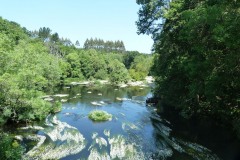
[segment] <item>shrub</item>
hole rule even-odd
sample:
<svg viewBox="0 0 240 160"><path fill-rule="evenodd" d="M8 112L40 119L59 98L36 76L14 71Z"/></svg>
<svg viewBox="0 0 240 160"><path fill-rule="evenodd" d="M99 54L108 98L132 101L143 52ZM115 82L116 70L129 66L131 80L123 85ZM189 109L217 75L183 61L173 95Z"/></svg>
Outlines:
<svg viewBox="0 0 240 160"><path fill-rule="evenodd" d="M91 112L90 112L88 116L91 120L96 121L107 121L112 119L112 115L104 111L99 110L95 110Z"/></svg>
<svg viewBox="0 0 240 160"><path fill-rule="evenodd" d="M53 113L60 112L62 109L62 103L59 101L57 101L53 103L52 108Z"/></svg>
<svg viewBox="0 0 240 160"><path fill-rule="evenodd" d="M17 160L21 159L21 155L23 154L23 150L24 151L22 146L15 140L7 134L3 133L0 133L0 159L3 160Z"/></svg>

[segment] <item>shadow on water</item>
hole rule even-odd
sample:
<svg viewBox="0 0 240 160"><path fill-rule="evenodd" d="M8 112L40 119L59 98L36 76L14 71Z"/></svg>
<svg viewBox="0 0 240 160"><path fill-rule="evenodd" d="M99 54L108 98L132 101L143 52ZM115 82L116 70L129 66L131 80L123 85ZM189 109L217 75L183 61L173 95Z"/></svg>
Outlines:
<svg viewBox="0 0 240 160"><path fill-rule="evenodd" d="M200 144L212 150L213 153L217 154L220 159L227 160L240 160L240 141L231 130L225 127L217 125L213 120L209 119L198 119L194 118L190 119L185 119L180 116L178 111L173 107L165 105L162 104L159 110L160 110L159 116L160 114L162 118L168 119L171 123L172 132L171 133L172 136L178 138L187 139L187 140L195 143ZM180 159L181 155L177 154L170 158L171 159Z"/></svg>

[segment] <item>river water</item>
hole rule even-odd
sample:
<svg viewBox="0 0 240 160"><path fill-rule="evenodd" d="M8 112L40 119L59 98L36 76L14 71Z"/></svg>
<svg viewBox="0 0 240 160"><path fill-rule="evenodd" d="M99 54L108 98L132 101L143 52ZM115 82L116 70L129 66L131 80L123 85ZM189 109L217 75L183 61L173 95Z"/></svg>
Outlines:
<svg viewBox="0 0 240 160"><path fill-rule="evenodd" d="M80 160L88 159L93 160L117 159L130 160L162 160L166 159L183 160L193 160L191 159L204 160L206 159L213 160L223 159L209 148L208 148L190 138L178 135L174 133L174 125L169 120L158 115L155 108L150 106L146 106L145 102L146 98L151 96L151 87L134 87L120 88L108 85L100 86L75 86L63 88L56 93L65 95L53 98L64 101L62 111L54 115L49 115L45 122L31 126L23 127L18 127L18 129L13 131L18 136L23 139L22 143L27 149L24 158L29 159L45 159ZM88 114L93 110L102 110L112 114L112 120L103 122L94 122L88 118Z"/></svg>

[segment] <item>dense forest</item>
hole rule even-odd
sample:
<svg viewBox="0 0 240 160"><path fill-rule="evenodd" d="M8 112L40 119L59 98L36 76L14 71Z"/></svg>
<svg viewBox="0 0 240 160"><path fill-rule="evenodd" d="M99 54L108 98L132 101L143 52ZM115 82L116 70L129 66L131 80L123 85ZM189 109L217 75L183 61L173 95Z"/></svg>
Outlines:
<svg viewBox="0 0 240 160"><path fill-rule="evenodd" d="M85 40L84 48L80 48L78 40L74 45L69 38L60 38L58 33L52 33L51 29L47 27L43 27L36 31L30 31L16 23L0 18L0 114L0 124L13 123L30 122L38 120L43 120L49 113L53 113L61 109L61 103L57 102L51 103L43 100L41 97L54 90L55 87L67 84L73 81L78 81L90 80L94 81L99 80L107 80L114 84L125 83L131 80L143 80L149 74L149 70L151 66L153 57L150 55L142 54L136 51L126 51L122 41L118 41L114 42L110 41L105 42L100 40L103 44L102 51L98 43L91 44L93 41ZM6 134L1 134L1 146L5 146L4 149L9 151L9 157L14 154L17 159L21 151L20 146L15 141L11 144L12 139ZM0 153L2 156L6 153ZM7 154L6 157L1 157L7 159Z"/></svg>
<svg viewBox="0 0 240 160"><path fill-rule="evenodd" d="M240 98L240 34L239 30L240 22L240 1L216 0L176 0L172 1L158 0L139 0L136 2L142 6L139 12L139 19L137 23L139 33L148 34L152 35L154 42L154 50L155 54L154 65L152 69L157 81L157 86L155 90L155 96L160 97L167 104L175 107L180 110L181 115L186 118L197 117L202 119L206 118L214 119L217 123L231 128L240 136L240 110L239 106Z"/></svg>

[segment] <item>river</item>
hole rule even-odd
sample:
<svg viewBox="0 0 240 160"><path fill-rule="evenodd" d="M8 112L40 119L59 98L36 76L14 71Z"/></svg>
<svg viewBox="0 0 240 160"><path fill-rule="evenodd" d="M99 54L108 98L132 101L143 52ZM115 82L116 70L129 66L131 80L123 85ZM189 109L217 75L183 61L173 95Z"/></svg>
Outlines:
<svg viewBox="0 0 240 160"><path fill-rule="evenodd" d="M172 123L167 116L162 116L156 113L156 109L151 106L146 106L145 101L147 97L151 97L151 87L132 87L120 88L109 85L99 86L87 86L75 85L77 86L65 87L59 90L56 94L63 94L54 98L63 101L63 107L62 111L54 115L49 115L44 122L39 123L32 126L19 126L15 129L7 128L14 134L23 139L22 143L27 149L24 158L29 159L51 159L74 160L83 159L96 160L114 159L133 160L140 160L144 159L149 160L163 160L167 159L178 160L203 160L207 159L212 160L224 159L235 155L240 144L236 142L236 146L233 147L234 153L221 154L224 149L218 146L231 145L223 141L210 141L206 144L206 139L202 142L197 138L192 138L198 134L190 135L195 132L184 133L187 132L186 126L183 126L184 130L178 130L180 124L176 122ZM88 118L88 114L93 110L102 110L112 114L112 120L103 122L94 122Z"/></svg>

